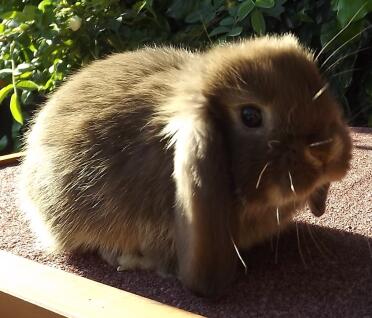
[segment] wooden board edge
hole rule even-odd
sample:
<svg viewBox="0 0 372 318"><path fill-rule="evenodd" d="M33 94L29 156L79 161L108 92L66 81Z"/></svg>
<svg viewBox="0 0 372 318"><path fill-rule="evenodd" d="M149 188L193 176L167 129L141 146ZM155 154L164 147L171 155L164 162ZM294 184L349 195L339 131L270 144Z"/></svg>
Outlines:
<svg viewBox="0 0 372 318"><path fill-rule="evenodd" d="M17 152L19 153L15 153L7 155L0 156L0 166L12 165L15 164L19 163L22 158L24 157L25 153L23 152Z"/></svg>
<svg viewBox="0 0 372 318"><path fill-rule="evenodd" d="M20 317L20 318L24 317L33 318L66 318L52 311L42 307L34 304L22 299L7 293L0 291L0 311L1 317L6 318Z"/></svg>
<svg viewBox="0 0 372 318"><path fill-rule="evenodd" d="M77 318L122 317L160 318L165 317L185 318L202 317L191 313L109 286L54 268L20 257L4 251L0 251L0 317L15 317L19 318L30 317L50 318L69 317Z"/></svg>

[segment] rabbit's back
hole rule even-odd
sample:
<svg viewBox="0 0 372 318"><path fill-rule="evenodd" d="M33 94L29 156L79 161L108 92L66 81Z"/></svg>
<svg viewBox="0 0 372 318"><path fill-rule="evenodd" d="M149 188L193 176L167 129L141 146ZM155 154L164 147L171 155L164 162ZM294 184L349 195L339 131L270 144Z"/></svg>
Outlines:
<svg viewBox="0 0 372 318"><path fill-rule="evenodd" d="M26 143L26 157L22 165L21 181L24 195L21 199L30 201L38 208L38 213L30 218L41 218L55 238L58 246L72 249L79 246L98 247L104 245L111 251L123 246L135 250L140 246L146 249L147 244L159 246L163 250L164 240L171 244L171 229L174 188L172 180L173 162L171 150L167 151L166 142L160 135L162 127L151 123L157 106L169 96L174 75L191 55L183 51L168 49L146 49L137 52L114 55L105 60L94 63L70 78L51 98L37 116Z"/></svg>

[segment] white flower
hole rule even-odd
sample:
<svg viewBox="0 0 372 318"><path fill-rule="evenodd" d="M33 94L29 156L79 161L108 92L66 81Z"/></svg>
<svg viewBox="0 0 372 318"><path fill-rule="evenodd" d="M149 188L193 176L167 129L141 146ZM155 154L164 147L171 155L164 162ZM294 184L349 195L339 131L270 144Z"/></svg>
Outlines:
<svg viewBox="0 0 372 318"><path fill-rule="evenodd" d="M82 19L78 16L74 15L76 16L71 17L69 20L69 26L68 26L72 31L76 31L81 27Z"/></svg>

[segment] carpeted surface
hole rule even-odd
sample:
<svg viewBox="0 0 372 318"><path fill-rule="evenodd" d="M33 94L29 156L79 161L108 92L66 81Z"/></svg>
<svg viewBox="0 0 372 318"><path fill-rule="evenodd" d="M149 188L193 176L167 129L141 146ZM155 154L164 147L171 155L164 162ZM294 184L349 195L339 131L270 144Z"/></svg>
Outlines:
<svg viewBox="0 0 372 318"><path fill-rule="evenodd" d="M298 218L298 237L295 225L286 233L281 235L277 246L275 238L270 242L257 247L245 254L248 271L246 276L242 273L235 285L230 288L228 295L218 300L207 300L195 297L185 290L174 278L161 278L150 272L138 271L118 273L102 261L94 254L82 254L49 256L33 247L34 240L26 222L19 213L15 198L14 179L18 172L18 167L8 167L0 169L0 248L21 256L55 267L180 308L211 317L372 317L372 130L364 129L354 129L354 154L352 169L343 182L333 184L329 198L327 213L317 220L306 210Z"/></svg>

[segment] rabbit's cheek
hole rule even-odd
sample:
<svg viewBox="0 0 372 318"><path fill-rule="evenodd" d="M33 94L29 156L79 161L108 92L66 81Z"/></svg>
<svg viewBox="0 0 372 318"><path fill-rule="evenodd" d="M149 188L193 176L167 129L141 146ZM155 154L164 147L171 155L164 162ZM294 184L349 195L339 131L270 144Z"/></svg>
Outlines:
<svg viewBox="0 0 372 318"><path fill-rule="evenodd" d="M267 188L266 193L266 201L270 207L281 207L286 205L291 204L294 202L300 201L306 198L306 197L310 191L305 190L301 189L295 189L295 191L290 190L288 191L287 189L280 185L272 185Z"/></svg>
<svg viewBox="0 0 372 318"><path fill-rule="evenodd" d="M351 155L349 149L348 145L342 140L340 136L336 135L333 138L331 143L318 147L313 148L307 147L304 152L304 157L307 163L314 169L321 172L321 174L317 183L322 183L340 180L345 176L349 168Z"/></svg>
<svg viewBox="0 0 372 318"><path fill-rule="evenodd" d="M350 167L351 153L351 143L350 139L345 139L344 142L342 138L338 136L337 137L332 148L330 157L325 169L325 174L329 177L330 181L336 181L342 179L346 174Z"/></svg>
<svg viewBox="0 0 372 318"><path fill-rule="evenodd" d="M342 157L342 155L345 150L345 146L340 136L336 135L333 139L333 143L332 143L330 152L329 153L328 163L332 161L337 160Z"/></svg>
<svg viewBox="0 0 372 318"><path fill-rule="evenodd" d="M326 140L324 144L319 143L319 145L313 144L305 148L304 154L305 158L308 163L316 168L323 168L331 162L339 160L344 152L344 144L339 136L335 134L335 136L327 140Z"/></svg>
<svg viewBox="0 0 372 318"><path fill-rule="evenodd" d="M268 202L272 203L272 205L277 206L281 206L287 203L291 200L291 196L284 193L283 192L280 187L276 185L273 185L269 187L267 191Z"/></svg>
<svg viewBox="0 0 372 318"><path fill-rule="evenodd" d="M324 164L323 162L319 156L314 155L310 148L306 148L304 151L304 157L307 163L311 166L318 170L320 170L322 169Z"/></svg>

